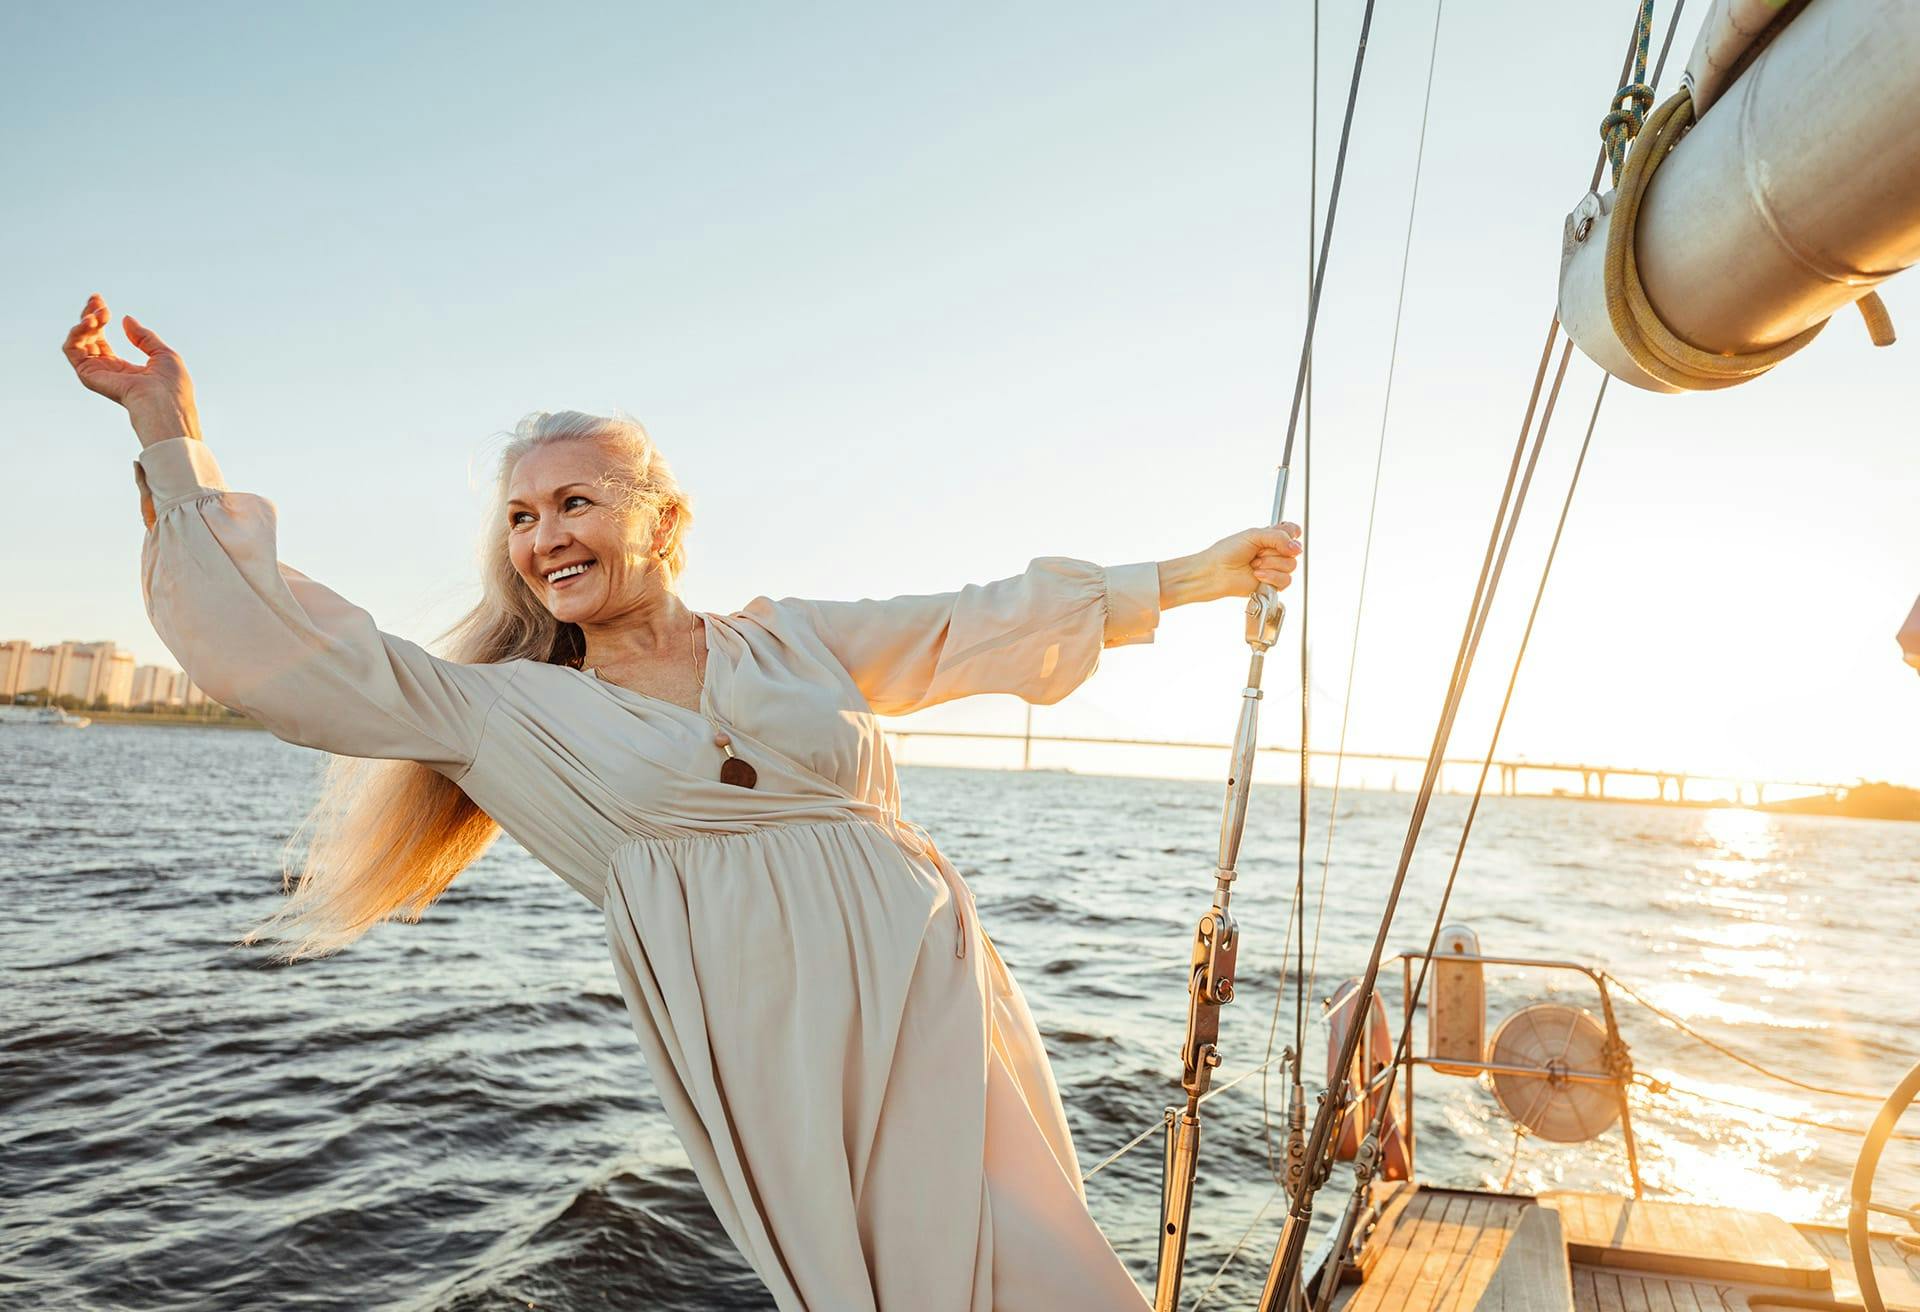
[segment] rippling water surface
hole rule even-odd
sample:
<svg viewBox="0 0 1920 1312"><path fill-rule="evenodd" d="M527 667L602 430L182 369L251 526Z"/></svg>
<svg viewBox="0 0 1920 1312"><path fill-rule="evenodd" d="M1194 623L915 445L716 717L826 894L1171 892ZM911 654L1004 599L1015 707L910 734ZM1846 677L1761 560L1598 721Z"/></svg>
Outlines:
<svg viewBox="0 0 1920 1312"><path fill-rule="evenodd" d="M230 942L275 896L281 844L311 797L320 758L257 733L97 726L85 732L0 728L0 1291L17 1307L91 1309L761 1308L771 1303L720 1232L667 1125L626 1020L593 908L504 840L418 926L388 926L339 958L280 969ZM1884 1092L1913 1061L1920 980L1920 826L1524 799L1484 804L1450 919L1475 926L1486 953L1574 958L1606 968L1703 1032L1811 1083ZM1173 1088L1191 927L1208 902L1220 787L1211 783L910 768L902 772L909 815L928 826L977 891L983 921L1024 986L1053 1056L1084 1166L1156 1121ZM1839 1221L1856 1140L1820 1125L1864 1122L1874 1106L1775 1084L1693 1043L1622 998L1621 1017L1639 1067L1676 1088L1634 1103L1642 1166L1652 1193ZM1189 1305L1243 1239L1206 1305L1245 1308L1257 1293L1279 1220L1268 1169L1258 1075L1210 1102L1187 1283ZM1420 1174L1442 1182L1625 1189L1619 1131L1579 1147L1517 1140L1489 1093L1473 1081L1422 1073L1417 1080ZM1243 849L1241 992L1223 1021L1224 1081L1264 1060L1292 865L1294 792L1261 788ZM1341 797L1314 996L1361 967L1411 798L1358 792ZM1089 1182L1093 1212L1145 1287L1152 1277L1160 1156L1152 1140ZM1439 800L1393 944L1423 939L1465 803ZM1542 995L1592 1007L1591 985L1503 970L1489 982L1493 1018ZM1896 1148L1882 1174L1885 1198L1920 1198L1920 1154ZM1326 1045L1315 1004L1309 1052Z"/></svg>

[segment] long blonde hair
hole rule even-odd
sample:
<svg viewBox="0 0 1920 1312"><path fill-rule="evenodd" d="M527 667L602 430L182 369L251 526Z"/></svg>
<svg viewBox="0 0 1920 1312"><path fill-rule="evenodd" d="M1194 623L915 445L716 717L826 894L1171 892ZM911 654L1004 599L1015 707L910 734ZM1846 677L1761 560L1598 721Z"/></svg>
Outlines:
<svg viewBox="0 0 1920 1312"><path fill-rule="evenodd" d="M348 944L374 925L396 916L416 921L458 874L484 853L500 832L498 825L449 778L417 762L338 758L329 767L320 800L289 842L283 884L291 893L278 911L246 936L245 942L272 939L282 960L326 954ZM693 514L688 499L641 423L617 411L610 418L563 410L530 414L515 427L502 451L490 512L481 543L482 599L441 638L449 660L470 665L525 659L577 666L585 649L579 627L558 622L520 577L507 552L505 535L507 490L516 463L534 448L558 441L595 440L608 452L609 466L600 483L637 535L649 533L668 509L675 511L665 555L657 560L670 587L685 568L685 535ZM301 833L311 833L303 856L294 857Z"/></svg>

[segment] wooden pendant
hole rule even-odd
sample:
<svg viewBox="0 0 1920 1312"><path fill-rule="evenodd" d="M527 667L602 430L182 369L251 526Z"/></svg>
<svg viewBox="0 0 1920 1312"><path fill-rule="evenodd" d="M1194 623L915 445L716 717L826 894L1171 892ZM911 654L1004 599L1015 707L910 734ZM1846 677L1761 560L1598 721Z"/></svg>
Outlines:
<svg viewBox="0 0 1920 1312"><path fill-rule="evenodd" d="M730 735L723 730L716 730L714 742L724 753L726 758L721 765L720 780L729 785L751 789L757 785L757 772L751 764L737 757L733 752Z"/></svg>

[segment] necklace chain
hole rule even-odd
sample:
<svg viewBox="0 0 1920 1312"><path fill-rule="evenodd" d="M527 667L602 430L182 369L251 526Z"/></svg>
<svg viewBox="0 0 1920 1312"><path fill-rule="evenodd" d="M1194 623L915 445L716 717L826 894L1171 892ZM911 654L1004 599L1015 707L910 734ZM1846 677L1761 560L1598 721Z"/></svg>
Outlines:
<svg viewBox="0 0 1920 1312"><path fill-rule="evenodd" d="M698 631L702 627L699 615L695 612L688 631L689 641L689 665L695 681L695 705L692 709L697 713L705 715L703 707L704 677L698 655ZM602 681L607 681L597 666L586 667L585 672Z"/></svg>
<svg viewBox="0 0 1920 1312"><path fill-rule="evenodd" d="M698 657L697 634L702 625L699 616L695 614L689 629L689 646L690 666L695 678L695 687L696 709L699 709L703 701L704 677Z"/></svg>
<svg viewBox="0 0 1920 1312"><path fill-rule="evenodd" d="M689 633L689 658L695 680L696 704L692 709L705 720L713 730L713 742L725 755L720 771L720 781L733 786L749 789L756 788L758 775L751 763L740 758L733 749L732 734L707 712L704 705L704 675L698 655L698 630L704 626L701 617L696 612ZM589 667L588 671L597 679L602 678L597 667Z"/></svg>

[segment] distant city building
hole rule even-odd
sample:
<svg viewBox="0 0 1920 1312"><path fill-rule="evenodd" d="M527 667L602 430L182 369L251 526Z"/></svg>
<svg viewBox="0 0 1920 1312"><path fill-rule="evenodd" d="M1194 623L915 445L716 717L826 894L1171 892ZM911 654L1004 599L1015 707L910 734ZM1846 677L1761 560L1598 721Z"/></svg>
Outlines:
<svg viewBox="0 0 1920 1312"><path fill-rule="evenodd" d="M109 641L61 643L36 647L26 640L0 641L0 699L11 701L22 696L36 696L50 700L68 696L89 707L103 704L108 707L195 705L206 700L181 672L160 666L138 666L134 655Z"/></svg>
<svg viewBox="0 0 1920 1312"><path fill-rule="evenodd" d="M173 693L176 671L163 666L148 665L137 667L134 673L128 704L135 707L164 707L174 703Z"/></svg>
<svg viewBox="0 0 1920 1312"><path fill-rule="evenodd" d="M28 690L26 685L34 651L32 644L24 640L11 640L0 645L0 697L12 698L17 693Z"/></svg>

